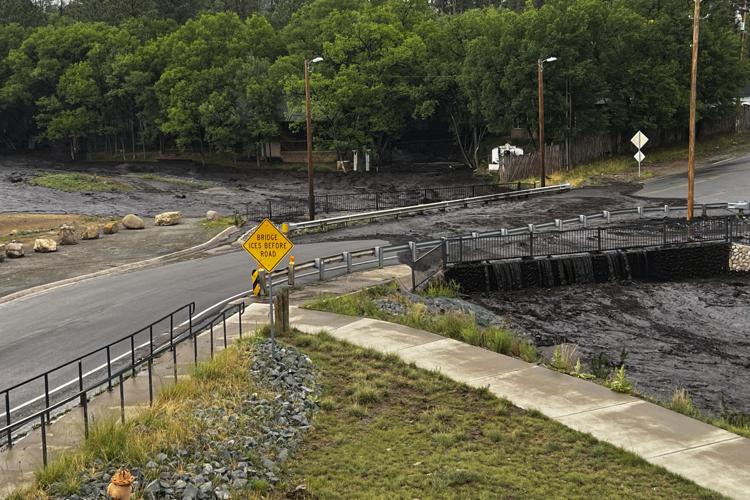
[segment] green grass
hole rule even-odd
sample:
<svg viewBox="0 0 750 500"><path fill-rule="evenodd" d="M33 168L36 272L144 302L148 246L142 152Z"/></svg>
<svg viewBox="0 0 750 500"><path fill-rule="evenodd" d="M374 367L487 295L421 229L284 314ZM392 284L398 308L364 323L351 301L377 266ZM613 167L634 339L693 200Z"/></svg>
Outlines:
<svg viewBox="0 0 750 500"><path fill-rule="evenodd" d="M624 451L547 419L537 412L524 412L506 401L496 398L486 389L475 389L452 381L442 375L405 364L392 355L385 355L351 346L323 334L312 336L297 333L287 341L309 355L317 368L319 380L325 390L311 429L301 447L287 465L282 484L277 488L278 498L303 483L313 498L450 498L721 498L714 494ZM377 396L358 401L363 387L376 386Z"/></svg>
<svg viewBox="0 0 750 500"><path fill-rule="evenodd" d="M207 230L215 230L217 229L222 230L228 227L236 225L237 227L241 226L243 222L241 216L222 216L212 221L208 220L204 220L201 225Z"/></svg>
<svg viewBox="0 0 750 500"><path fill-rule="evenodd" d="M248 374L252 351L251 341L245 340L236 343L228 349L217 354L213 361L199 364L194 370L192 376L162 390L151 407L144 409L123 424L115 418L97 420L91 424L89 437L79 448L63 454L37 473L35 485L10 496L15 499L35 499L59 496L70 496L78 491L86 474L100 470L102 463L120 464L130 468L139 467L150 481L155 478L144 465L160 452L169 453L174 446L187 448L197 444L196 437L206 432L205 425L194 418L192 410L197 407L204 407L220 403L234 409L251 392L262 392L252 382ZM219 429L220 436L231 429Z"/></svg>
<svg viewBox="0 0 750 500"><path fill-rule="evenodd" d="M460 312L450 312L443 314L430 314L423 303L415 303L398 293L395 283L371 288L342 296L323 296L308 303L305 308L352 316L363 316L392 322L442 335L503 354L518 357L530 362L534 362L539 358L534 345L503 328L478 326L473 315ZM381 310L374 301L380 298L390 298L403 304L407 309L406 314L396 315L387 313ZM454 296L458 293L455 285L436 284L434 289L424 292L428 296Z"/></svg>
<svg viewBox="0 0 750 500"><path fill-rule="evenodd" d="M614 179L624 182L634 182L651 178L659 174L655 168L664 163L678 161L687 161L687 146L683 145L650 149L648 144L644 149L645 159L642 165L642 176L638 178L637 163L630 155L586 163L569 170L562 170L548 175L548 184L570 183L573 187L604 184ZM696 154L697 158L703 158L723 152L731 152L747 150L750 140L750 134L745 133L738 135L731 134L716 136L696 144ZM529 182L536 179L525 179Z"/></svg>
<svg viewBox="0 0 750 500"><path fill-rule="evenodd" d="M104 176L80 173L43 173L31 179L29 184L67 192L131 192L134 188L129 184Z"/></svg>

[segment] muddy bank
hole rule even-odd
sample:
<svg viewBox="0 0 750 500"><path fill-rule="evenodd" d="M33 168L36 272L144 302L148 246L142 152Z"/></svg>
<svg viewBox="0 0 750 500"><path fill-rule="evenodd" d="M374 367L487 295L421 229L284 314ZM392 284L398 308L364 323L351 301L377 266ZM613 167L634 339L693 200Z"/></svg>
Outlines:
<svg viewBox="0 0 750 500"><path fill-rule="evenodd" d="M473 231L486 231L495 230L505 227L520 227L532 223L549 222L557 218L570 218L578 215L622 208L628 208L640 205L657 206L667 203L676 204L678 200L644 200L631 195L640 188L639 184L622 183L608 186L577 189L565 193L541 196L515 201L504 201L458 209L450 209L445 212L431 212L425 215L409 216L396 219L387 219L375 224L356 226L338 229L325 234L326 238L334 240L343 240L375 236L399 243L467 234ZM302 236L301 241L314 241L319 235Z"/></svg>
<svg viewBox="0 0 750 500"><path fill-rule="evenodd" d="M282 170L277 168L251 169L199 165L180 162L98 164L63 164L34 159L0 157L0 212L36 212L77 213L101 216L123 215L129 213L150 216L169 210L180 210L188 217L201 217L209 210L216 210L225 215L231 215L235 209L243 211L245 203L250 203L251 208L266 207L269 200L306 199L308 186L307 172ZM386 171L375 174L364 174L325 172L315 173L315 186L317 194L404 190L429 186L480 184L489 181L475 176L471 171L445 167L411 172ZM132 193L69 193L32 185L28 181L42 172L78 172L106 176L133 187Z"/></svg>
<svg viewBox="0 0 750 500"><path fill-rule="evenodd" d="M535 289L473 297L474 301L499 315L509 318L514 329L530 334L538 346L551 346L565 342L577 344L584 366L602 351L616 361L624 349L627 353L627 373L639 391L668 402L675 388L686 387L699 409L715 415L719 412L722 396L732 410L750 414L750 275L684 282L664 283L641 283L631 282L585 285L548 289Z"/></svg>

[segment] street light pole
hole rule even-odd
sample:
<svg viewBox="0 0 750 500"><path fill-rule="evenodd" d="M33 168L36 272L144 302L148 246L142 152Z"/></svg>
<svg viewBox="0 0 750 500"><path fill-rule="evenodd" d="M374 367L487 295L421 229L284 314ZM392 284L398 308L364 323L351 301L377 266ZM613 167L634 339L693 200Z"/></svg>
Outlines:
<svg viewBox="0 0 750 500"><path fill-rule="evenodd" d="M315 220L315 209L313 160L312 129L311 100L309 68L309 61L305 58L304 65L304 76L306 107L306 129L307 151L308 188L309 220Z"/></svg>
<svg viewBox="0 0 750 500"><path fill-rule="evenodd" d="M538 59L538 102L539 124L539 148L540 170L540 182L541 187L546 187L545 157L545 149L544 127L545 123L544 110L544 95L543 74L544 70L543 66L545 62L553 62L557 60L557 57L550 57L546 59Z"/></svg>
<svg viewBox="0 0 750 500"><path fill-rule="evenodd" d="M695 6L693 20L692 59L691 77L689 138L688 161L688 184L687 217L688 221L692 220L694 211L695 160L696 152L696 123L697 89L698 56L699 42L700 16L701 0L694 0Z"/></svg>
<svg viewBox="0 0 750 500"><path fill-rule="evenodd" d="M545 159L545 150L544 125L544 105L543 82L543 60L539 58L538 65L538 103L539 123L538 146L539 150L540 170L540 187L546 187Z"/></svg>

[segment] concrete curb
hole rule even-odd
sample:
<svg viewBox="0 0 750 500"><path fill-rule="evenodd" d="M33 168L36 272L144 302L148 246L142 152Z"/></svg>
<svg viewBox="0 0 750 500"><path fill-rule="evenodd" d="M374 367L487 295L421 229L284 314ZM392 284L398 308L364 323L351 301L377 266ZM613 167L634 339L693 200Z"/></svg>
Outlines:
<svg viewBox="0 0 750 500"><path fill-rule="evenodd" d="M232 226L227 228L209 240L196 246L169 254L149 259L122 265L112 268L99 271L38 286L16 292L0 298L0 305L16 300L33 296L53 289L78 283L87 280L99 277L113 275L144 268L153 265L160 264L172 259L187 256L205 250L214 245L219 241L231 238L232 234L240 230L237 226Z"/></svg>

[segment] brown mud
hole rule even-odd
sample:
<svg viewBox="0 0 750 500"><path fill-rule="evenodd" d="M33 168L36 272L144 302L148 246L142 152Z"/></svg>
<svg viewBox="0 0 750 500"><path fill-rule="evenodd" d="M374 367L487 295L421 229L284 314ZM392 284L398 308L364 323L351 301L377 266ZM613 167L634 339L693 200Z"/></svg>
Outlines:
<svg viewBox="0 0 750 500"><path fill-rule="evenodd" d="M550 354L555 344L570 343L577 345L584 368L600 353L605 353L612 361L619 361L622 350L626 352L626 372L638 391L669 403L674 389L685 388L699 409L713 415L721 414L722 399L730 410L750 414L750 276L731 275L719 278L686 282L656 283L628 282L535 289L473 297L475 302L509 319L514 328L531 336L537 345Z"/></svg>

